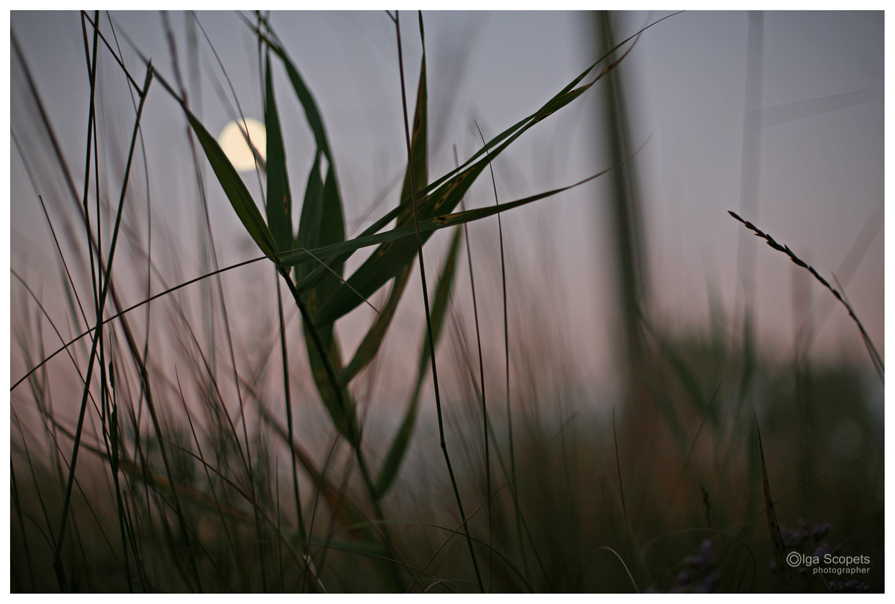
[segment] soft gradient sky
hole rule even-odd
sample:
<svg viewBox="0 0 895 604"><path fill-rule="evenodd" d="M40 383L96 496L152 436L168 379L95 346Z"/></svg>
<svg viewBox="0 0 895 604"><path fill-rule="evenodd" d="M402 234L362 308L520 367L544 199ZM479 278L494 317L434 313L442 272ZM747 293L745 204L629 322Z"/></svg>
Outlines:
<svg viewBox="0 0 895 604"><path fill-rule="evenodd" d="M882 12L771 12L764 15L762 107L792 106L766 115L777 122L761 128L759 213L746 216L825 275L849 276L845 292L879 350L883 353L884 29ZM748 18L745 12L687 12L647 30L622 66L635 147L647 142L637 159L647 251L649 312L669 331L709 328L709 290L717 291L729 324L738 307L737 250L742 227L726 214L740 209ZM424 12L429 67L431 174L438 176L453 168L453 144L463 161L480 147L473 119L489 138L534 111L596 58L593 15L567 12ZM336 154L351 234L378 196L400 175L406 158L393 24L382 12L359 13L273 13L272 23L318 100ZM605 185L600 181L508 215L503 223L515 269L538 285L538 275L549 272L559 288L542 302L567 321L573 348L597 375L612 361L615 317ZM501 202L575 182L609 166L597 151L602 119L596 87L582 99L529 132L494 165ZM13 13L10 20L66 153L77 172L83 162L88 93L80 19L76 13ZM193 201L180 194L192 177L182 154L184 120L160 86L155 85L144 118L154 202L161 219L185 239L195 233ZM791 354L795 334L793 298L806 292L815 304L832 297L803 271L753 237L756 261L758 333L765 348L781 356ZM246 117L262 117L256 45L249 30L233 13L198 13L198 17L233 82ZM15 147L11 146L11 265L40 281L40 267L54 267L41 212ZM143 67L122 36L126 33L167 79L174 79L159 13L128 12L111 14L129 67L142 77ZM282 69L277 84L293 187L302 187L314 146ZM856 328L839 305L828 308L812 354L847 355L869 365ZM102 128L124 150L134 118L118 70L106 56L103 96L107 111ZM227 87L208 44L200 35L203 121L212 133L219 133L230 118L213 86ZM401 13L407 82L416 82L420 51L416 13ZM623 37L667 13L616 14L617 29ZM215 192L220 228L237 239L241 227L219 190ZM482 224L472 229L482 254L494 252L496 227ZM473 207L494 203L489 180L483 177L467 200ZM29 127L13 92L11 122L17 136L29 137ZM257 254L249 245L225 248L222 263L235 262ZM172 12L169 17L183 56L185 14ZM184 254L183 269L188 277L198 274L198 260ZM859 263L845 262L853 246L864 250ZM553 268L528 265L546 257ZM514 296L527 296L522 278ZM395 204L396 190L383 204ZM257 192L256 177L246 177Z"/></svg>

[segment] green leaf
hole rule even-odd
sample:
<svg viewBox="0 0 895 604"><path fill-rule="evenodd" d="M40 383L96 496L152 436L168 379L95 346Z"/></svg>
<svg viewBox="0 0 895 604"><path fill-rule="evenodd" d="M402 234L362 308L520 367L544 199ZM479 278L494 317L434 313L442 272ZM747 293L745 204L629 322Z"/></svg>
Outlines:
<svg viewBox="0 0 895 604"><path fill-rule="evenodd" d="M404 225L382 233L358 237L343 243L311 251L318 258L329 258L364 247L381 243L392 244L381 246L352 276L348 282L357 292L342 285L315 317L315 324L323 325L333 322L354 308L362 301L357 294L368 297L397 273L407 262L399 262L408 254L412 257L417 248L414 225ZM569 186L560 188L508 203L451 214L440 215L420 221L419 228L425 242L434 230L486 218L555 195L599 177L615 167L615 166ZM288 255L281 260L285 264L303 263L313 260L308 254L301 252L295 255ZM362 270L374 265L377 270Z"/></svg>
<svg viewBox="0 0 895 604"><path fill-rule="evenodd" d="M430 359L430 348L427 333L423 339L419 357L415 386L402 423L383 463L376 481L375 489L376 497L380 498L384 496L396 477L412 435L418 410L419 397ZM462 230L458 228L455 231L447 258L441 272L433 301L430 315L433 341L437 345L443 326L457 264L462 236Z"/></svg>
<svg viewBox="0 0 895 604"><path fill-rule="evenodd" d="M319 247L317 241L320 228L320 216L323 204L323 181L320 174L320 153L318 152L315 157L311 171L308 177L301 212L295 247L300 248L311 249ZM299 265L296 269L296 278L299 282L314 268L311 266L303 266Z"/></svg>
<svg viewBox="0 0 895 604"><path fill-rule="evenodd" d="M343 205L334 166L330 163L328 169L323 191L323 198L322 211L317 242L317 246L336 244L345 241L345 225ZM329 265L330 270L340 276L343 274L343 267L341 263ZM334 280L341 281L333 275Z"/></svg>
<svg viewBox="0 0 895 604"><path fill-rule="evenodd" d="M318 230L316 240L313 245L317 247L342 243L345 239L345 227L343 207L333 166L330 165L324 185L319 215ZM342 277L344 270L344 262L337 258L328 260L324 278L311 290L315 295L316 303L308 309L313 312L338 289L342 286Z"/></svg>
<svg viewBox="0 0 895 604"><path fill-rule="evenodd" d="M334 162L319 109L297 68L280 45L256 29L256 33L282 61L317 143L317 153L308 182L295 246L307 249L336 245L344 242L345 237L343 209ZM337 428L355 445L360 434L355 407L346 388L331 382L323 360L309 333L309 326L304 324L305 338L312 373L319 392ZM323 271L313 288L305 287L298 290L311 314L341 285L343 259L327 259L327 267L318 267ZM330 365L337 375L341 372L341 352L332 325L316 327ZM328 159L328 168L325 183L320 187L320 153ZM299 280L309 268L300 266L295 272ZM339 397L333 388L341 388Z"/></svg>
<svg viewBox="0 0 895 604"><path fill-rule="evenodd" d="M383 341L391 322L395 315L399 303L412 272L412 266L406 266L395 278L389 297L386 303L380 310L373 324L356 350L352 359L339 376L339 380L342 385L348 385L357 375L361 371L370 363L377 353Z"/></svg>
<svg viewBox="0 0 895 604"><path fill-rule="evenodd" d="M553 112L558 109L557 101L565 100L565 105L575 98L564 96L605 58L604 56L577 77L549 101L547 105L531 115L521 120L491 140L460 167L450 172L435 182L417 191L416 197L421 218L434 216L442 207L444 212L451 211L445 207L443 201L451 187L455 187L466 180L471 172L470 166L478 159L479 169L475 176L482 171L489 161L495 157L521 134L535 123L546 117L545 107L550 106ZM362 232L358 239L377 233L390 222L403 215L410 199L410 192L402 192L401 204ZM326 274L326 268L318 267L299 286L300 291L311 287ZM345 261L357 247L341 252L339 260ZM465 184L452 209L475 179L473 178ZM511 140L492 153L493 149L511 136ZM358 305L362 300L355 295ZM438 188L441 193L432 194ZM387 277L380 285L388 281ZM375 290L366 296L372 295Z"/></svg>
<svg viewBox="0 0 895 604"><path fill-rule="evenodd" d="M331 164L319 196L315 194L313 201L320 201L318 208L303 208L302 225L306 225L305 231L299 230L299 238L304 240L304 245L325 246L344 242L345 234L344 216L334 170ZM313 377L319 393L337 428L352 444L356 444L360 433L356 407L347 388L341 385L335 385L341 390L338 396L330 379L320 354L309 333L309 326L304 324L305 341ZM342 264L329 264L328 276L303 296L309 312L313 314L320 305L320 300L326 299L336 289L341 286ZM315 327L334 371L338 375L343 371L340 347L334 332L334 323L325 326ZM316 160L312 176L319 173L319 164ZM305 210L308 211L308 223L305 222Z"/></svg>
<svg viewBox="0 0 895 604"><path fill-rule="evenodd" d="M321 115L312 95L295 65L280 45L259 33L262 38L267 41L270 49L282 60L293 88L304 110L309 125L314 135L318 149L322 151L332 166L333 161Z"/></svg>
<svg viewBox="0 0 895 604"><path fill-rule="evenodd" d="M304 330L309 363L314 380L323 402L337 430L353 445L357 445L360 432L355 405L348 390L341 386L341 403L328 377L322 358L313 344L306 324ZM329 361L337 375L341 370L341 352L337 341L330 330L327 338L321 332L321 337L326 347Z"/></svg>
<svg viewBox="0 0 895 604"><path fill-rule="evenodd" d="M422 220L451 212L487 165L528 129L570 103L586 91L618 64L625 55L604 69L589 83L578 86L589 73L619 47L631 40L633 36L618 45L584 71L537 111L506 130L488 143L462 166L417 192L418 211ZM405 236L400 225L383 238L377 240L375 233L406 210L402 204L354 240L339 248L326 250L343 262L355 250L371 243L395 242L390 245L383 245L352 275L347 284L339 288L314 317L315 324L324 325L335 321L352 310L400 272L418 251L415 242L402 243L396 240ZM315 269L299 286L299 290L304 291L326 276L322 267ZM424 244L431 231L441 227L429 224L427 229L421 229ZM298 254L285 260L290 263L309 261ZM545 195L528 198L527 203L541 198ZM497 211L504 211L512 204L508 204Z"/></svg>
<svg viewBox="0 0 895 604"><path fill-rule="evenodd" d="M278 251L285 251L293 248L292 218L292 203L285 158L285 152L273 85L273 77L268 53L266 60L265 119L267 139L266 159L267 165L267 204L266 208L267 222Z"/></svg>
<svg viewBox="0 0 895 604"><path fill-rule="evenodd" d="M419 204L418 210L421 220L453 211L471 186L490 162L532 126L570 103L588 89L607 72L602 72L590 83L574 88L597 65L599 61L586 70L536 112L502 133L489 143L464 165L468 165L477 157L481 158L465 169L456 170L447 177L420 191L416 196ZM315 324L323 325L337 320L358 306L363 300L371 296L411 261L419 249L415 241L396 241L390 245L383 245L349 278L348 283L339 289L314 318ZM402 216L407 209L401 205L397 215ZM431 235L427 234L421 238L423 245ZM438 187L432 193L424 194L433 187ZM484 154L494 146L494 150Z"/></svg>
<svg viewBox="0 0 895 604"><path fill-rule="evenodd" d="M400 198L401 213L397 216L397 225L412 224L413 218L411 202L412 182L418 187L425 187L428 182L428 162L427 91L426 58L424 48L421 64L416 107L413 124L411 150L413 182L410 167L406 172ZM411 261L405 264L396 275L387 301L357 349L351 361L340 376L340 382L346 385L374 358L384 339L411 274L413 265Z"/></svg>
<svg viewBox="0 0 895 604"><path fill-rule="evenodd" d="M314 249L283 256L282 263L289 266L315 262L317 258L339 257L361 248L415 236L415 229L413 225L405 225L383 233L367 234L369 229L356 238L345 242ZM502 212L514 209L557 194L581 185L603 175L616 166L613 166L574 184L542 193L519 200L502 204L498 206L492 206L431 218L420 222L420 231L427 233L447 227L483 219ZM307 279L313 279L313 274Z"/></svg>
<svg viewBox="0 0 895 604"><path fill-rule="evenodd" d="M216 141L192 113L184 107L188 120L196 135L217 178L238 216L249 234L265 255L273 255L276 247L273 237L255 203L239 175Z"/></svg>
<svg viewBox="0 0 895 604"><path fill-rule="evenodd" d="M315 248L343 244L345 237L345 228L343 208L334 170L330 164L325 182L319 195L314 195L312 199L305 199L313 206L314 201L319 201L319 206L303 208L302 224L300 226L298 244L306 248ZM336 259L327 262L326 276L309 291L303 292L303 299L307 300L308 310L312 313L336 290L342 286L341 276L344 268L343 263Z"/></svg>
<svg viewBox="0 0 895 604"><path fill-rule="evenodd" d="M405 239L390 237L361 265L349 279L348 283L335 292L326 304L314 318L315 324L322 325L336 321L359 305L365 298L369 298L381 287L412 262L419 250L419 245L414 236ZM458 175L444 186L421 200L417 197L420 222L421 243L426 244L434 228L424 228L425 221L440 212L449 212L455 208L476 177L486 166L487 161L483 160ZM416 236L416 230L414 224L398 225L394 231ZM408 216L403 205L399 209L397 217Z"/></svg>
<svg viewBox="0 0 895 604"><path fill-rule="evenodd" d="M402 207L402 211L398 216L397 225L412 224L413 216L411 202L413 190L412 183L419 190L425 188L428 183L428 125L427 108L428 102L426 60L425 47L423 49L417 95L417 100L413 123L411 146L411 164L406 172L399 201ZM413 182L411 178L411 165L412 166Z"/></svg>

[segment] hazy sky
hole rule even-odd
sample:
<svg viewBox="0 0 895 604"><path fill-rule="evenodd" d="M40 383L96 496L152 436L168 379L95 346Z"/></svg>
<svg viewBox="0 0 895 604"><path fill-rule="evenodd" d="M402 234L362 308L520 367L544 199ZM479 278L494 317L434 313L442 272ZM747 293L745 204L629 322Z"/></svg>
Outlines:
<svg viewBox="0 0 895 604"><path fill-rule="evenodd" d="M850 276L845 292L878 348L883 352L884 32L882 12L771 12L764 15L761 107L772 108L761 131L758 213L746 216L825 275ZM742 228L726 211L739 211L742 174L748 15L742 12L687 12L647 30L622 66L634 146L646 145L636 159L645 225L650 311L670 330L709 328L709 289L718 293L729 324L737 306L737 247ZM436 177L453 168L453 144L462 162L480 147L473 119L489 138L534 111L596 59L594 17L584 13L424 12L429 81L432 158L429 172ZM360 13L273 13L272 23L320 105L336 157L351 234L376 198L402 172L405 157L394 27L383 12ZM597 368L612 357L610 339L615 323L605 185L599 181L507 216L503 225L515 268L536 283L540 268L525 267L546 254L561 293L542 294L568 320L575 344ZM10 21L75 173L82 169L89 92L79 18L76 13L14 13ZM494 163L501 202L572 183L609 166L597 151L602 126L596 86L585 97L527 133L507 155ZM195 213L179 192L191 177L182 155L184 119L160 85L154 84L143 120L154 200L161 220L188 236ZM806 290L815 304L832 296L781 254L750 237L755 248L759 334L766 346L782 355L791 353L794 337L793 298ZM198 17L233 82L246 117L262 118L256 45L248 28L232 13L198 13ZM15 147L11 146L11 267L53 266L40 211ZM175 79L159 13L112 13L128 68L142 77L144 69L123 36L128 35L168 81ZM282 69L276 75L294 197L298 198L312 160L312 139ZM134 114L117 69L107 54L103 63L104 135L126 149ZM220 132L230 118L214 87L228 88L201 32L201 117L211 133ZM843 307L829 309L815 348L819 354L864 354L858 334ZM416 13L401 13L408 88L415 89L420 52ZM625 36L668 13L636 13L616 16L619 34ZM236 237L241 227L220 191L214 191L221 227ZM494 203L489 180L483 177L466 202L474 206ZM11 119L16 136L29 137L28 124L13 93ZM187 15L172 12L169 17L183 59ZM494 250L495 227L486 225L474 228L483 254ZM226 248L225 263L256 255L249 245ZM853 246L864 251L860 264L842 265ZM197 275L199 261L184 255L185 275ZM394 190L374 216L396 203ZM257 193L257 178L249 174L247 180Z"/></svg>

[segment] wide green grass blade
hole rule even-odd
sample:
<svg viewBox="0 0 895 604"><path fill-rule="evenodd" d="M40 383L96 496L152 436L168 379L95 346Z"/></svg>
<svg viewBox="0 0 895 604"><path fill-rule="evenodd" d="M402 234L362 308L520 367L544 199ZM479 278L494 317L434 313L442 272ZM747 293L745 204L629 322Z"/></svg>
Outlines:
<svg viewBox="0 0 895 604"><path fill-rule="evenodd" d="M610 71L621 59L606 68L589 84L575 88L588 74L612 53L607 53L579 75L537 111L508 128L490 141L464 164L431 184L417 191L418 208L421 219L452 211L486 165L531 127L574 100ZM407 262L406 256L416 254L416 245L409 249L395 250L387 254L388 249L379 249L356 273L358 281L370 281L362 291L357 287L358 283L353 281L339 293L324 316L315 319L319 324L336 320L361 303L362 299L356 292L367 298L396 275L397 271ZM405 212L405 204L409 202L410 194L402 194L401 204L362 233L360 238L376 233ZM325 276L326 268L320 267L310 274L306 281L299 284L300 291L304 291ZM355 248L341 253L340 258L343 262ZM617 46L614 50L631 40L633 36ZM382 273L382 267L390 267L388 272Z"/></svg>
<svg viewBox="0 0 895 604"><path fill-rule="evenodd" d="M193 114L184 107L189 122L196 135L217 178L235 211L249 234L264 254L269 255L274 254L276 245L273 237L259 210L239 175L216 141Z"/></svg>
<svg viewBox="0 0 895 604"><path fill-rule="evenodd" d="M335 292L326 304L314 318L315 324L322 325L336 321L359 305L363 298L368 298L414 260L419 250L418 244L415 239L416 231L413 224L399 226L391 232L401 234L401 238L391 237L382 240L383 243L349 279L348 283ZM423 228L435 226L431 221L438 211L450 212L458 205L461 198L484 167L484 162L480 162L458 176L446 186L424 199L419 210L421 240L424 245L428 240L434 228ZM444 215L437 219L447 219Z"/></svg>
<svg viewBox="0 0 895 604"><path fill-rule="evenodd" d="M330 245L344 242L346 237L344 211L334 166L330 163L327 172L326 178L324 183L322 211L317 242L317 246ZM340 282L340 278L343 273L343 263L329 264L330 273L335 281Z"/></svg>
<svg viewBox="0 0 895 604"><path fill-rule="evenodd" d="M333 158L319 109L310 91L293 62L280 45L256 30L257 34L282 61L297 97L305 112L306 118L316 140L318 152L309 182L298 233L297 246L307 249L343 243L345 238L344 215ZM322 398L338 429L355 445L359 430L355 407L346 388L338 396L334 389L319 350L312 344L309 327L304 325L305 336L312 373ZM300 290L309 312L313 314L319 306L321 301L329 297L332 291L341 286L341 276L344 259L328 262L326 273L313 289L305 288ZM330 364L337 374L341 372L341 355L332 324L317 330ZM321 196L316 189L319 182L319 156L321 152L328 161L328 170ZM300 277L305 269L297 269L296 274Z"/></svg>
<svg viewBox="0 0 895 604"><path fill-rule="evenodd" d="M300 246L308 249L343 244L345 239L345 225L342 204L334 170L331 165L319 196L315 196L308 202L319 201L319 207L303 208L302 225L303 228L306 216L309 223L304 231L300 228L298 242ZM307 304L309 312L314 313L325 300L337 289L341 287L344 264L337 259L327 263L328 267L327 275L309 291L304 292L302 296ZM332 324L326 329L319 330L322 336L332 332Z"/></svg>
<svg viewBox="0 0 895 604"><path fill-rule="evenodd" d="M341 403L332 386L322 358L313 343L307 327L304 330L307 345L308 359L316 386L336 428L353 445L357 444L359 432L359 427L356 411L356 407L347 389L342 387ZM331 335L328 339L321 334L321 339L325 343L330 364L336 372L341 372L341 352L337 341Z"/></svg>
<svg viewBox="0 0 895 604"><path fill-rule="evenodd" d="M382 233L363 235L351 240L310 250L284 256L281 261L284 265L298 265L311 262L316 262L316 258L340 258L361 248L382 243L394 242L393 246L408 242L411 247L416 247L414 225L404 225ZM440 229L490 217L498 213L511 210L560 193L600 177L616 166L613 166L574 184L497 206L491 206L452 214L440 215L420 221L419 228L427 237L433 232ZM314 323L321 325L332 322L347 312L334 318L329 315L318 314ZM401 267L382 266L382 270L390 276L379 284L385 283L399 271ZM392 246L384 246L385 250L380 249L375 253L384 256ZM352 308L362 301L356 292L351 293L357 299ZM313 273L300 286L315 278ZM364 275L371 280L376 280L376 275ZM344 286L337 291L336 296L345 290ZM333 304L334 295L328 303L327 308ZM364 284L363 288L368 288L369 284Z"/></svg>
<svg viewBox="0 0 895 604"><path fill-rule="evenodd" d="M423 339L419 357L415 386L403 421L384 461L376 482L375 491L377 498L384 497L396 477L412 435L418 410L419 397L430 359L430 348L427 334ZM450 248L437 285L430 315L433 342L437 345L442 329L458 260L462 233L462 229L456 229Z"/></svg>
<svg viewBox="0 0 895 604"><path fill-rule="evenodd" d="M320 173L320 152L315 154L314 164L308 177L300 217L298 231L294 248L312 249L318 247L317 240L320 228L320 215L322 211L324 183ZM299 283L314 267L298 265L296 269L296 279Z"/></svg>
<svg viewBox="0 0 895 604"><path fill-rule="evenodd" d="M339 376L340 383L346 385L357 376L360 371L364 369L375 356L379 350L402 297L412 271L412 266L408 265L396 276L387 302L380 310L373 324L356 350L354 356Z"/></svg>
<svg viewBox="0 0 895 604"><path fill-rule="evenodd" d="M395 277L413 260L417 242L409 236L416 234L413 225L401 227L408 236L383 245L350 277L347 285L338 289L314 317L314 322L317 326L330 324L347 314L389 281ZM428 234L422 239L427 240Z"/></svg>
<svg viewBox="0 0 895 604"><path fill-rule="evenodd" d="M286 169L285 152L279 116L275 97L272 71L268 53L265 66L265 119L267 139L266 159L267 165L267 222L278 251L292 250L293 239L292 222L292 206L291 193Z"/></svg>
<svg viewBox="0 0 895 604"><path fill-rule="evenodd" d="M398 226L412 223L412 209L411 204L412 192L411 172L414 177L413 182L422 189L428 185L428 117L427 113L428 99L426 59L424 48L421 63L416 105L412 131L411 148L411 158L412 166L408 167L403 184L399 202L402 210L398 217L397 222Z"/></svg>
<svg viewBox="0 0 895 604"><path fill-rule="evenodd" d="M391 323L412 271L412 261L403 266L395 277L391 292L387 301L357 349L351 361L340 376L340 383L347 384L374 358L380 347ZM421 63L420 74L411 145L412 169L415 182L422 186L428 185L428 140L426 56L424 51ZM407 168L400 198L400 212L397 218L397 226L412 224L411 189L411 170Z"/></svg>
<svg viewBox="0 0 895 604"><path fill-rule="evenodd" d="M263 40L268 43L268 47L282 60L293 88L305 112L306 118L315 138L318 149L326 156L332 166L333 160L321 115L314 98L295 65L280 45L255 29L256 34Z"/></svg>
<svg viewBox="0 0 895 604"><path fill-rule="evenodd" d="M452 212L487 165L530 128L575 100L608 72L608 68L602 72L590 83L574 88L600 61L589 68L536 112L494 139L474 156L481 158L464 170L455 173L442 185L426 196L427 186L415 196L422 200L418 208L420 220ZM365 299L370 297L381 287L398 274L402 267L411 262L418 252L418 244L411 240L381 246L349 279L333 296L314 318L315 324L322 325L335 321L354 309ZM506 138L488 154L484 154L495 142ZM427 241L430 233L423 230L422 244ZM399 207L398 216L402 215L405 210L403 204ZM439 184L433 183L432 188Z"/></svg>
<svg viewBox="0 0 895 604"><path fill-rule="evenodd" d="M304 325L306 347L313 376L319 392L337 428L354 445L360 432L355 406L347 388L340 385L341 392L337 395L323 361L308 329L316 329L331 366L337 376L342 370L342 360L339 344L334 331L334 323L317 328ZM308 209L309 223L304 231L300 230L300 237L306 245L323 246L343 243L345 236L345 226L341 199L334 170L331 163L319 198L320 204L318 209ZM303 296L309 313L314 313L320 304L320 300L328 298L341 284L342 263L329 264L330 273L319 284ZM303 209L303 225L305 216L305 207Z"/></svg>

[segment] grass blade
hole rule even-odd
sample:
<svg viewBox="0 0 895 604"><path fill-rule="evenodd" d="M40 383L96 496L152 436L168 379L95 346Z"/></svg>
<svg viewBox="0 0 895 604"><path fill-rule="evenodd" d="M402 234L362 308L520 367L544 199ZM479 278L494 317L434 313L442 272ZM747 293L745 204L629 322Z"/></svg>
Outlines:
<svg viewBox="0 0 895 604"><path fill-rule="evenodd" d="M412 187L425 188L428 184L428 116L427 112L428 98L426 59L424 51L421 63L416 105L411 138L411 162L406 173L401 193L400 204L402 211L398 216L397 223L399 225L412 223L412 209L411 202L413 191Z"/></svg>
<svg viewBox="0 0 895 604"><path fill-rule="evenodd" d="M421 221L442 214L452 212L473 183L489 163L533 125L545 119L577 98L618 65L627 55L630 49L597 75L593 81L575 88L598 64L608 57L609 53L593 64L537 111L497 136L460 168L450 173L428 187L421 187L415 191ZM417 252L417 247L410 242L397 242L391 245L384 245L365 262L333 296L315 318L315 324L322 325L336 320L350 311L398 274L402 267L409 263ZM374 233L405 211L402 203L399 207L361 235ZM420 232L426 234L421 243L425 243L430 235L425 231ZM630 41L633 37L616 46L613 50ZM303 290L308 284L300 284ZM316 277L324 276L321 271Z"/></svg>
<svg viewBox="0 0 895 604"><path fill-rule="evenodd" d="M342 385L347 385L352 380L370 363L377 353L384 339L410 277L412 270L412 266L408 265L396 276L388 299L362 341L358 346L352 359L339 376L339 380Z"/></svg>
<svg viewBox="0 0 895 604"><path fill-rule="evenodd" d="M412 269L412 262L408 262L396 275L387 303L379 314L356 351L351 361L342 373L339 380L343 384L347 384L371 361L378 351L393 318L399 302L402 297ZM422 186L428 185L428 130L427 107L428 101L425 53L422 58L411 144L411 159L414 182ZM411 190L411 167L408 167L402 188L399 207L401 211L397 217L397 226L412 224Z"/></svg>
<svg viewBox="0 0 895 604"><path fill-rule="evenodd" d="M311 249L317 247L317 237L319 232L320 216L323 200L323 190L324 184L320 172L320 152L315 155L314 163L308 177L305 192L299 223L298 232L294 248L300 248ZM296 278L299 282L309 271L311 267L299 266L296 270Z"/></svg>
<svg viewBox="0 0 895 604"><path fill-rule="evenodd" d="M586 183L603 175L618 166L613 166L596 174L570 185L497 206L492 206L450 214L439 215L426 219L420 219L419 227L421 232L428 236L434 231L444 228L483 219L507 211L556 195ZM315 257L324 259L337 258L344 254L350 254L358 249L382 243L394 242L415 236L414 224L397 227L382 233L370 233L366 231L356 238L341 243L310 250L310 253L303 251L283 256L281 262L285 266L298 265L317 261ZM318 317L319 324L334 320L328 315L320 315ZM316 275L312 274L301 285L312 283ZM356 292L352 292L357 299L355 306L363 302ZM389 271L388 267L383 267L383 271ZM323 275L327 269L322 268ZM354 280L354 275L348 281ZM328 305L333 303L332 298ZM358 292L363 293L358 287Z"/></svg>
<svg viewBox="0 0 895 604"><path fill-rule="evenodd" d="M767 470L757 417L755 418L761 465L762 479L767 519L768 519L770 535L773 543L774 554L777 570L780 574L784 589L788 591L792 590L792 569L786 560L786 550L777 519L770 490Z"/></svg>
<svg viewBox="0 0 895 604"><path fill-rule="evenodd" d="M216 141L193 114L184 107L188 120L196 135L217 178L238 216L246 229L263 253L270 256L274 253L276 246L273 236L270 231L248 190L237 172Z"/></svg>
<svg viewBox="0 0 895 604"><path fill-rule="evenodd" d="M319 197L315 191L314 196L306 199L312 204L318 200L320 206L303 208L302 223L299 233L299 245L326 246L343 242L345 237L345 227L342 204L334 170L331 163ZM355 406L347 389L332 381L310 332L315 327L305 324L304 329L309 361L317 388L337 428L351 442L355 444L359 433L359 425ZM341 283L343 264L331 264L328 276L310 291L303 295L308 312L312 315L320 305L320 301L326 299ZM340 348L334 332L334 324L330 324L316 328L321 342L335 375L341 373L342 362ZM341 391L340 396L334 391L337 386ZM310 224L305 224L306 218Z"/></svg>
<svg viewBox="0 0 895 604"><path fill-rule="evenodd" d="M324 153L328 160L332 163L332 157L322 120L314 99L294 65L285 53L278 47L271 47L283 61L289 78L305 112L319 149Z"/></svg>
<svg viewBox="0 0 895 604"><path fill-rule="evenodd" d="M285 152L275 95L269 53L266 59L265 119L267 139L266 160L267 164L267 202L266 206L267 222L278 251L292 249L293 239L292 216L292 202L285 160Z"/></svg>
<svg viewBox="0 0 895 604"><path fill-rule="evenodd" d="M78 452L80 445L92 375L97 355L97 346L102 337L98 333L93 341L88 362L87 373L80 408L64 501L58 539L58 547L54 561L54 565L61 588L66 589L61 559L61 550L64 539L70 506ZM151 64L147 71L136 119L125 171L125 176L120 197L106 268L106 275L110 276L116 250L125 198L139 129L148 89L154 73ZM111 278L107 277L103 284L97 300L97 330L101 325L105 304L110 287Z"/></svg>
<svg viewBox="0 0 895 604"><path fill-rule="evenodd" d="M335 426L354 447L359 443L360 429L355 405L347 389L339 385L341 398L335 391L325 364L313 340L310 330L316 328L305 325L304 330L309 363L313 377L319 393ZM339 346L331 328L319 330L320 339L325 348L330 365L336 373L341 371L341 354Z"/></svg>
<svg viewBox="0 0 895 604"><path fill-rule="evenodd" d="M426 368L430 361L430 348L427 334L424 338L421 347L414 390L402 423L386 457L376 481L376 495L380 498L384 496L396 477L413 432L421 389L426 373ZM436 289L431 314L432 335L434 346L438 343L444 321L457 264L462 236L462 231L457 229L452 240L448 256L442 269Z"/></svg>

